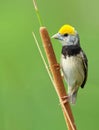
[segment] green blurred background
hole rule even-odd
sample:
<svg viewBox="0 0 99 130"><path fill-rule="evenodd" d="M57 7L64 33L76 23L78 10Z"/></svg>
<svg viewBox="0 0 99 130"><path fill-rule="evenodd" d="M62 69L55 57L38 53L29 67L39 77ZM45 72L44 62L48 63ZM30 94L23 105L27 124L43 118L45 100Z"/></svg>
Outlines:
<svg viewBox="0 0 99 130"><path fill-rule="evenodd" d="M0 130L63 130L67 130L61 108L55 91L51 83L40 56L33 38L32 33L33 29L35 32L41 47L43 51L43 49L40 38L39 33L39 25L32 2L32 0L4 0L0 2ZM84 90L79 89L78 99L76 105L72 107L73 112L78 130L88 130L99 129L99 80L98 76L99 72L99 35L99 1L97 0L92 1L88 0L68 0L60 0L62 1L52 0L49 1L45 0L37 0L37 2L44 24L47 28L51 37L63 24L68 23L74 26L78 31L80 36L81 42L82 47L86 53L88 57L89 63L89 72L88 81ZM55 44L53 46L59 63L60 59L61 45L58 41L52 40Z"/></svg>

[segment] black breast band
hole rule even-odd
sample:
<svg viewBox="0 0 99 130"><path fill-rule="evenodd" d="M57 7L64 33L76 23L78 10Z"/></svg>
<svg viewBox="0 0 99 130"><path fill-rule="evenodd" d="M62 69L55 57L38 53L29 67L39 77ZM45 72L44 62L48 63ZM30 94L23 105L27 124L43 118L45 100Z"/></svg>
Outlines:
<svg viewBox="0 0 99 130"><path fill-rule="evenodd" d="M71 45L67 46L63 46L62 49L62 53L66 59L66 56L73 56L79 54L80 50L81 52L81 47L78 45Z"/></svg>

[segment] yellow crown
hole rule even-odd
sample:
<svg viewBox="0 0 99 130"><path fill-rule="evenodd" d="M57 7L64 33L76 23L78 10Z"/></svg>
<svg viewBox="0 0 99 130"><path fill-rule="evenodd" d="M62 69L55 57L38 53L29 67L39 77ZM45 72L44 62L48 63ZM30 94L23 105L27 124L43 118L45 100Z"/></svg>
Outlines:
<svg viewBox="0 0 99 130"><path fill-rule="evenodd" d="M60 28L59 33L61 34L63 34L61 35L68 33L66 34L70 34L74 35L75 34L75 30L74 27L73 27L69 25L64 25Z"/></svg>

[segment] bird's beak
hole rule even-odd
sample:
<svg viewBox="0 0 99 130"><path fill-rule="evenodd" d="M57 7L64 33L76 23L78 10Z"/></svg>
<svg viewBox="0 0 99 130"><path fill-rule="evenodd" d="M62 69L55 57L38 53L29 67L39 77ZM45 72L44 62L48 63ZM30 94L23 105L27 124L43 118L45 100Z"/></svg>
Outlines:
<svg viewBox="0 0 99 130"><path fill-rule="evenodd" d="M61 35L58 33L54 34L51 38L52 38L56 39L61 40L60 37L61 39Z"/></svg>

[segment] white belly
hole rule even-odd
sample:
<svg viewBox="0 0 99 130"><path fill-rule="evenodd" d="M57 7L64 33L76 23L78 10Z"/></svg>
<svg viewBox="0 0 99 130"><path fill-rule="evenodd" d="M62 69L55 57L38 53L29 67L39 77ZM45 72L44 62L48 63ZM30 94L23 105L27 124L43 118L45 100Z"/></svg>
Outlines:
<svg viewBox="0 0 99 130"><path fill-rule="evenodd" d="M76 87L74 86L78 87L81 86L82 83L84 79L84 73L82 59L76 56L66 57L66 60L62 55L61 61L61 65L63 72L65 78L69 87Z"/></svg>

